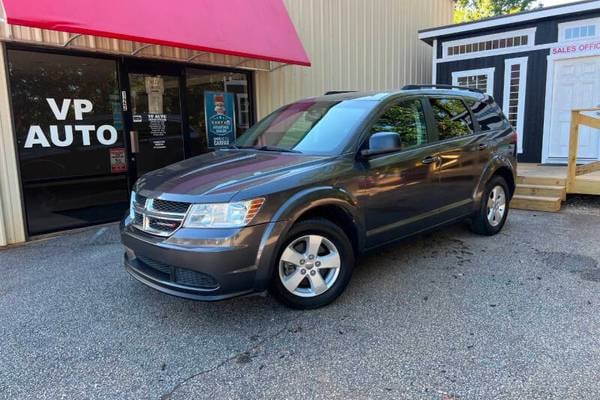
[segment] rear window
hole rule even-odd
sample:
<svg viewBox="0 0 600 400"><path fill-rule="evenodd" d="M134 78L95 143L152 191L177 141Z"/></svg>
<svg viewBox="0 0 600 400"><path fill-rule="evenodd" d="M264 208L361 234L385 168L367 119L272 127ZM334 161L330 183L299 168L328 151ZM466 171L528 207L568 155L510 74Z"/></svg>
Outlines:
<svg viewBox="0 0 600 400"><path fill-rule="evenodd" d="M505 127L506 121L500 108L493 100L487 100L477 101L473 99L467 99L466 102L472 113L477 120L482 131L486 131L500 129L504 129Z"/></svg>
<svg viewBox="0 0 600 400"><path fill-rule="evenodd" d="M470 114L462 100L455 98L430 98L431 107L437 126L439 135L438 140L443 140L465 136L469 135L473 133L473 122Z"/></svg>

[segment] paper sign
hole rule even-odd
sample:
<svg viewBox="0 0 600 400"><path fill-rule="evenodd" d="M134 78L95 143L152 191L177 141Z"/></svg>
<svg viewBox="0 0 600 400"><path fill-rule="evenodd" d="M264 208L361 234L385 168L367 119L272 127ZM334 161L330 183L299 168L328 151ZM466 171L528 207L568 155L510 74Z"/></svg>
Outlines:
<svg viewBox="0 0 600 400"><path fill-rule="evenodd" d="M126 152L124 148L110 148L109 152L110 156L111 173L121 173L127 171L127 167Z"/></svg>

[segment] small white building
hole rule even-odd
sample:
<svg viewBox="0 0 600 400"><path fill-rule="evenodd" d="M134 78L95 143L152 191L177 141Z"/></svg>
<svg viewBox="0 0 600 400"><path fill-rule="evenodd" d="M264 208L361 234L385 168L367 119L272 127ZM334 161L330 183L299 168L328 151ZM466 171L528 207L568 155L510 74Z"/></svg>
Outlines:
<svg viewBox="0 0 600 400"><path fill-rule="evenodd" d="M467 23L443 26L421 30L419 38L433 47L433 83L474 87L493 95L519 134L519 161L552 164L566 164L568 152L571 109L600 106L600 0L589 0ZM580 133L578 155L579 163L600 160L600 131L582 126Z"/></svg>

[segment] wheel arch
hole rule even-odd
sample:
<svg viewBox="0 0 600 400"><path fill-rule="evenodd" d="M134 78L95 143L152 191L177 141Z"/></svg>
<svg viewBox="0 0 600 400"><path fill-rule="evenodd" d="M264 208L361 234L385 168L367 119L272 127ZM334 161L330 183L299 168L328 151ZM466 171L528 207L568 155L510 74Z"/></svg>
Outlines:
<svg viewBox="0 0 600 400"><path fill-rule="evenodd" d="M509 187L511 199L514 194L516 189L516 166L508 158L501 156L496 156L487 164L482 173L473 196L474 198L474 203L476 206L479 204L487 183L493 176L502 176L506 181Z"/></svg>
<svg viewBox="0 0 600 400"><path fill-rule="evenodd" d="M282 249L283 241L294 224L302 220L313 218L324 218L338 225L348 235L356 255L364 250L364 240L365 234L363 221L359 214L356 202L349 193L342 189L329 186L323 186L303 190L289 197L279 208L273 216L272 223L284 224L277 232L266 230L261 242L261 249L269 243L274 244L268 254L261 251L261 258L258 262L259 268L257 279L265 284L273 274L273 266L276 258Z"/></svg>

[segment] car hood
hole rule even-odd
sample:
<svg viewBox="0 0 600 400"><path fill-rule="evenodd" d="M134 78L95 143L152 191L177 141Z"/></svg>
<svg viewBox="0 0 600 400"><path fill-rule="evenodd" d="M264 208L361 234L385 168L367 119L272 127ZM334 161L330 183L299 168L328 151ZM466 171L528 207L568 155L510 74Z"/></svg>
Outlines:
<svg viewBox="0 0 600 400"><path fill-rule="evenodd" d="M283 175L291 175L296 169L302 170L313 165L323 163L332 156L318 156L301 154L246 150L222 150L205 154L176 163L144 175L137 182L134 190L146 196L153 197L158 197L168 200L194 202L200 200L204 202L227 202L237 193L242 190L263 184L270 179L277 180Z"/></svg>

